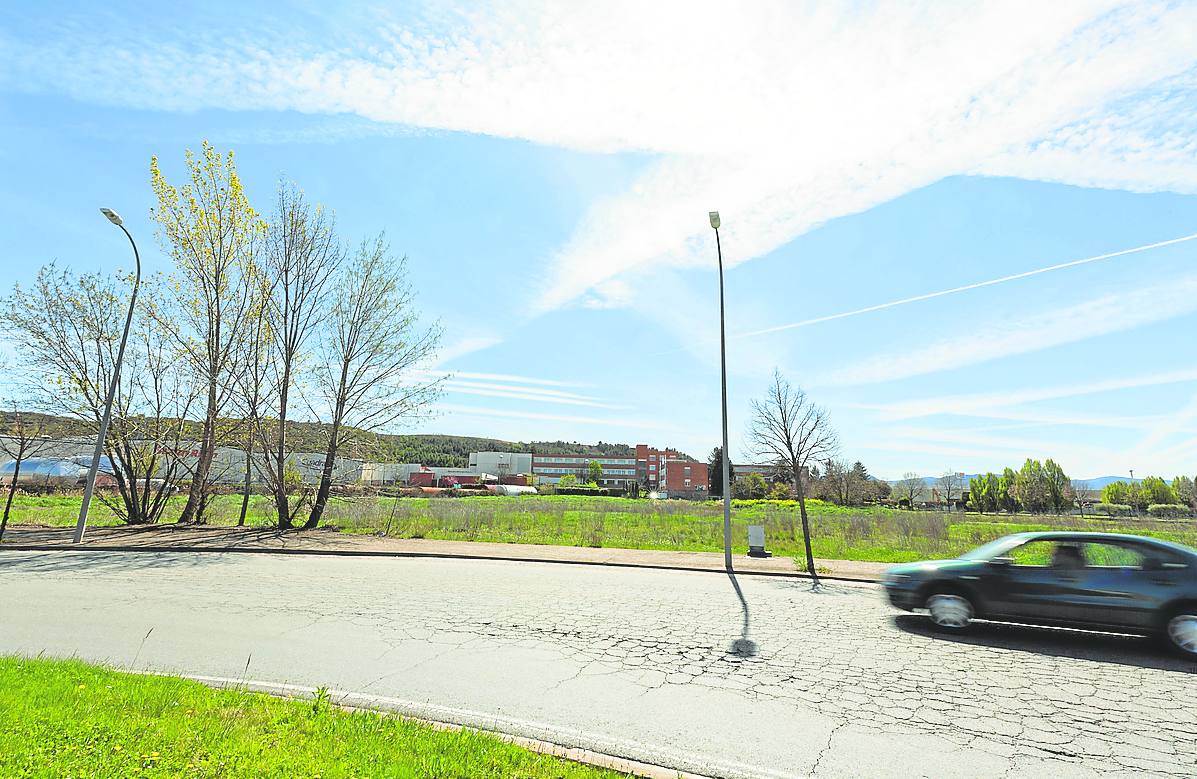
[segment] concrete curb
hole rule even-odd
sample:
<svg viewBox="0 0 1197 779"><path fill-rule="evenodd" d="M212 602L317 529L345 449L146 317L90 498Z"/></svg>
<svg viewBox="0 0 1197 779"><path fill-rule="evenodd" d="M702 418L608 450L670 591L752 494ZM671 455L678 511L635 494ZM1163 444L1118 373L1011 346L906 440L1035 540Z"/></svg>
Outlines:
<svg viewBox="0 0 1197 779"><path fill-rule="evenodd" d="M394 550L348 550L183 546L117 545L105 546L89 546L85 544L6 544L0 545L0 550L48 552L72 551L76 552L167 553L235 553L320 556L372 557L483 560L503 562L561 564L603 567L615 567L650 570L666 570L726 575L726 570L682 565L655 565L643 563L538 558L532 557L478 555ZM811 575L800 571L787 572L735 570L737 576L756 576L789 579L812 580ZM870 584L878 584L880 580L820 574L818 578L822 580Z"/></svg>
<svg viewBox="0 0 1197 779"><path fill-rule="evenodd" d="M512 744L534 751L593 766L653 779L726 779L755 776L765 779L794 779L800 775L768 772L735 762L699 766L690 758L647 745L598 734L564 733L546 724L455 708L351 691L328 690L330 701L340 708L389 714L421 722L440 729L451 730L470 729L495 735ZM217 689L237 689L284 698L312 699L316 694L314 688L281 683L196 675L181 676ZM618 756L623 751L633 751L646 757L650 762Z"/></svg>

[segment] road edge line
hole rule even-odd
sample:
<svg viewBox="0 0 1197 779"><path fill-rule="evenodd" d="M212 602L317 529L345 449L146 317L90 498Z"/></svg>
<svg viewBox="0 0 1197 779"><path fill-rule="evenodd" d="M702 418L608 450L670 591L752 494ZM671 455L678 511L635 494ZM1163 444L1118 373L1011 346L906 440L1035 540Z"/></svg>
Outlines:
<svg viewBox="0 0 1197 779"><path fill-rule="evenodd" d="M289 555L450 559L527 563L561 564L603 567L616 567L649 570L666 570L727 575L726 570L676 565L657 565L624 562L533 558L528 557L475 555L399 550L341 550L225 547L163 546L89 546L85 544L5 544L0 544L0 551L73 552L170 553L236 553ZM757 576L815 581L809 573L797 572L735 570L736 576ZM872 584L879 584L882 580L820 574L817 579L822 580Z"/></svg>

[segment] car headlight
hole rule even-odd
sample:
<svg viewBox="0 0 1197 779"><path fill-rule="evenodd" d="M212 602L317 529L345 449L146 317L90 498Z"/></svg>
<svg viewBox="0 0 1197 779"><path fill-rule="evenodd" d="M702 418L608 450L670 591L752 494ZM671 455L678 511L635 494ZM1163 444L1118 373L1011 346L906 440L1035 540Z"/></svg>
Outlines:
<svg viewBox="0 0 1197 779"><path fill-rule="evenodd" d="M898 585L911 579L911 576L907 574L895 573L886 573L883 581L887 584L891 584Z"/></svg>

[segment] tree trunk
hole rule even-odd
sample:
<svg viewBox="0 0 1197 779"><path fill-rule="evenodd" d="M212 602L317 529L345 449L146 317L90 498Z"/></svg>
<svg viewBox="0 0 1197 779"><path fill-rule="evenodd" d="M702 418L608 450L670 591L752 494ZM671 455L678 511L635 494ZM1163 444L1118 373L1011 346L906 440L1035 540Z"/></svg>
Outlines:
<svg viewBox="0 0 1197 779"><path fill-rule="evenodd" d="M284 475L286 459L286 427L289 390L290 366L289 360L284 367L283 376L280 393L279 408L277 450L271 453L275 462L275 483L273 487L279 530L286 530L292 528L291 515Z"/></svg>
<svg viewBox="0 0 1197 779"><path fill-rule="evenodd" d="M14 496L20 471L21 459L17 458L15 461L13 476L10 483L2 519L0 519L0 540L1 542L9 519L10 509Z"/></svg>
<svg viewBox="0 0 1197 779"><path fill-rule="evenodd" d="M252 476L253 435L252 431L249 436L247 446L245 450L246 460L246 465L243 496L238 523L238 527L243 527L245 523L250 496Z"/></svg>
<svg viewBox="0 0 1197 779"><path fill-rule="evenodd" d="M340 421L336 420L333 424L328 448L323 466L318 491L309 518L303 527L304 530L316 528L319 522L328 499L337 449L337 438L339 434Z"/></svg>
<svg viewBox="0 0 1197 779"><path fill-rule="evenodd" d="M204 503L202 492L205 488L214 452L216 413L216 389L214 383L209 385L207 404L207 410L201 438L199 455L195 472L193 473L187 501L178 520L179 524L201 523Z"/></svg>
<svg viewBox="0 0 1197 779"><path fill-rule="evenodd" d="M804 542L807 567L815 586L820 584L814 561L811 543L811 538L808 517L805 502L805 492L800 475L796 480Z"/></svg>

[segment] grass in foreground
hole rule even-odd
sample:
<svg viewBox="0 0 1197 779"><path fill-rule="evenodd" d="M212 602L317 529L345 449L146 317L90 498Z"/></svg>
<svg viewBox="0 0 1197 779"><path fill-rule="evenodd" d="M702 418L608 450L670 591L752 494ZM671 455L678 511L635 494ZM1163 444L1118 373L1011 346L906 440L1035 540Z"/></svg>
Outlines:
<svg viewBox="0 0 1197 779"><path fill-rule="evenodd" d="M0 657L0 776L9 777L358 777L497 777L609 779L620 775L521 749L491 735L468 731L442 731L421 723L364 712L349 713L330 707L326 699L311 701L285 700L233 690L216 690L180 678L126 674L75 661Z"/></svg>
<svg viewBox="0 0 1197 779"><path fill-rule="evenodd" d="M366 496L331 500L323 523L351 533L382 533L394 537L591 547L721 552L722 548L722 508L718 502L555 496L432 498L392 498ZM1020 531L1069 529L1143 534L1197 546L1197 520L1160 520L1148 518L1103 519L1074 516L993 515L908 511L876 507L841 507L813 500L808 502L815 556L828 559L886 562L952 557L1003 535ZM735 501L733 507L733 549L746 553L748 524L764 524L768 548L779 556L803 557L799 512L795 501ZM74 526L81 497L61 496L17 496L12 523ZM212 500L208 520L211 525L234 525L239 512L241 496L224 494ZM273 525L272 502L264 496L253 496L246 523L253 527ZM176 496L162 521L174 521L182 507L183 496ZM102 524L117 524L109 512Z"/></svg>

